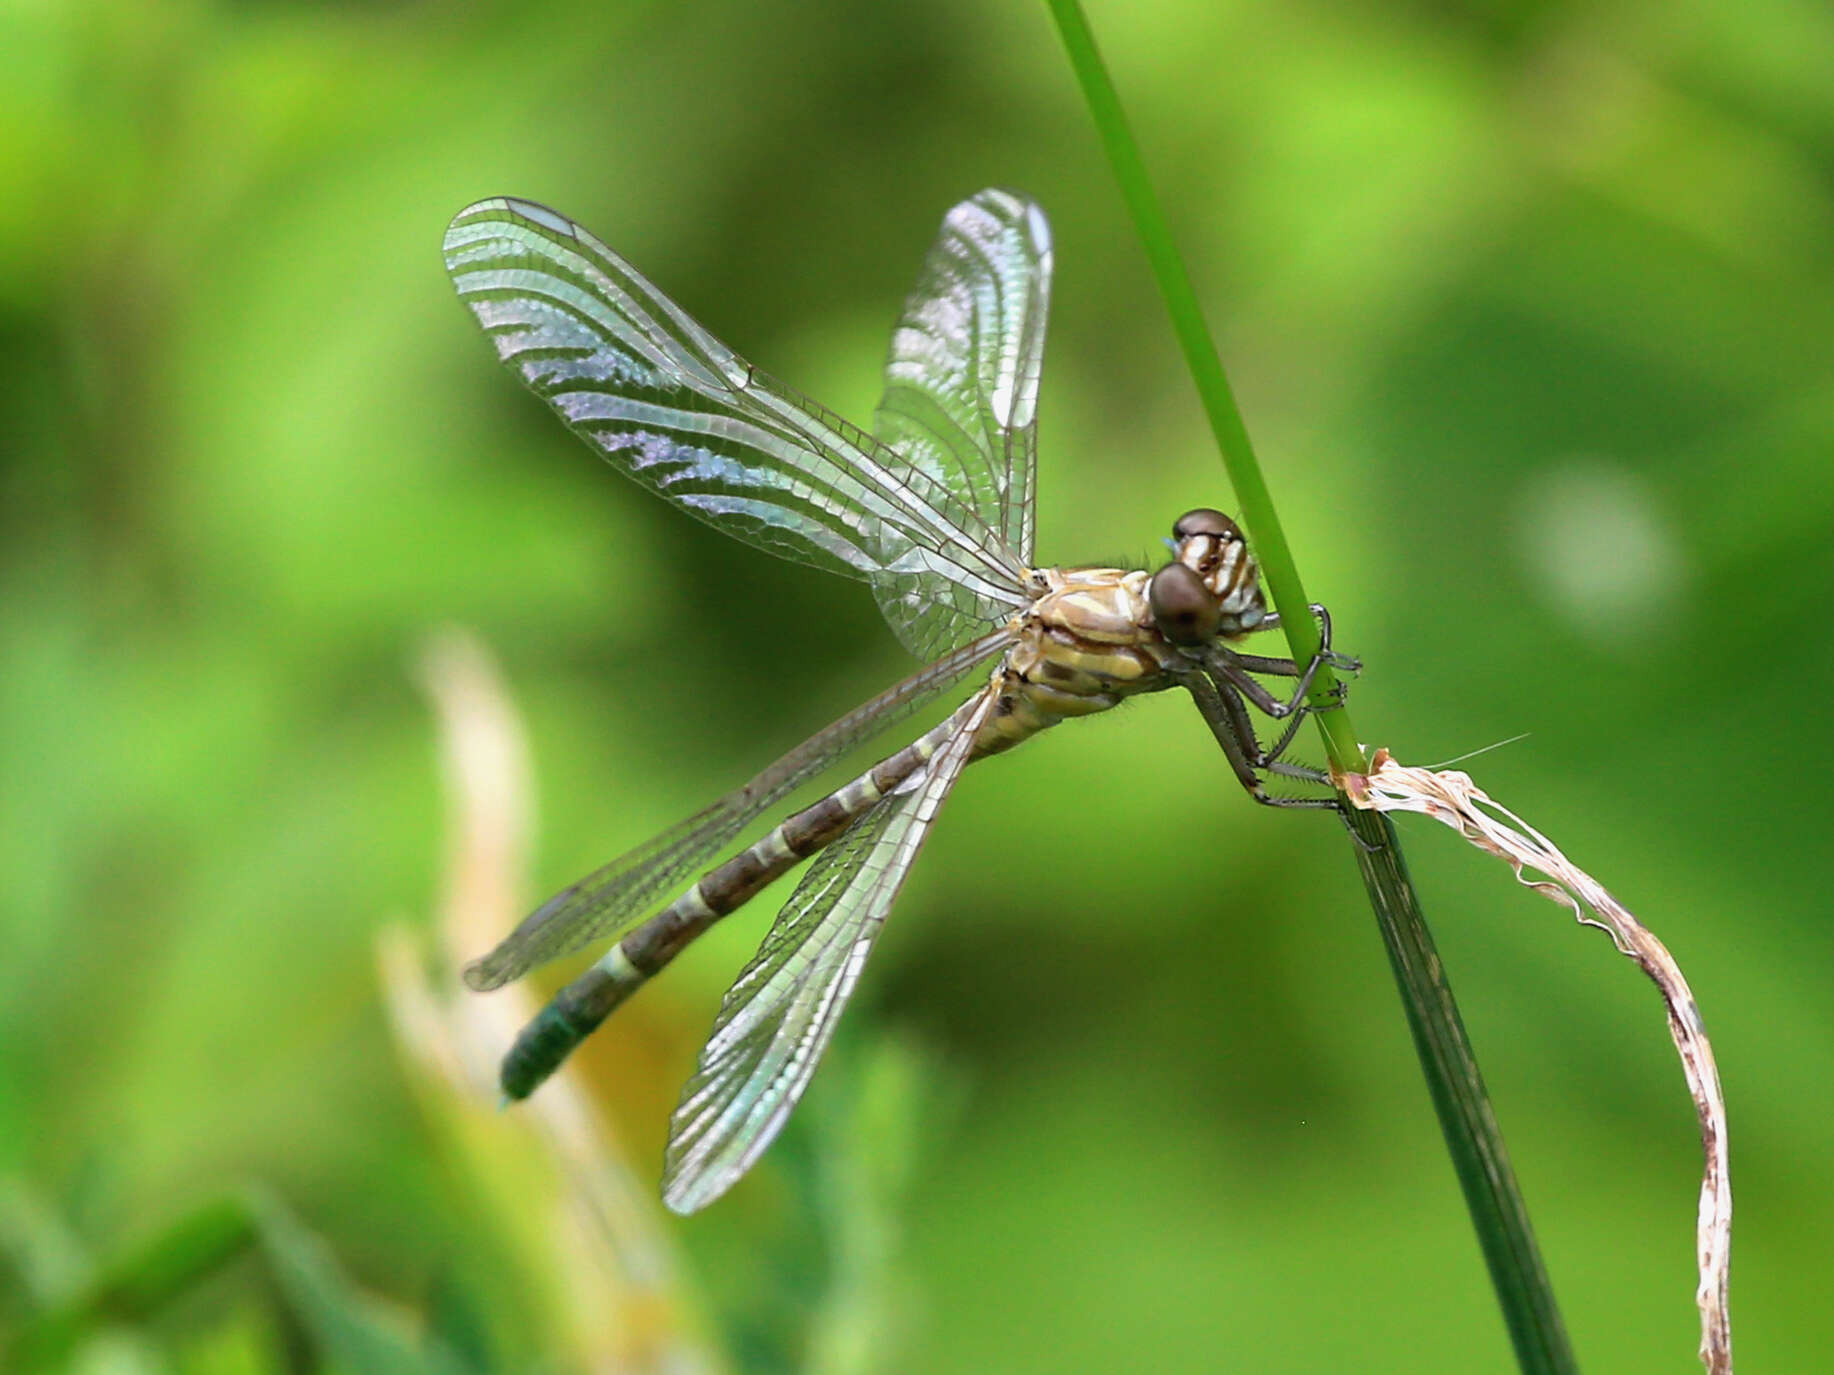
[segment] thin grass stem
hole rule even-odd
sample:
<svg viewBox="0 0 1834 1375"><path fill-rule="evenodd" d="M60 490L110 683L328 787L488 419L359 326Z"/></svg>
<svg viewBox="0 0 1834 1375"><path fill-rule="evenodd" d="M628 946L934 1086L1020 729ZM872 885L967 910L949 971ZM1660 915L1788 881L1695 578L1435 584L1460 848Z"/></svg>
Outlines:
<svg viewBox="0 0 1834 1375"><path fill-rule="evenodd" d="M1522 1371L1529 1375L1571 1375L1578 1370L1483 1081L1392 828L1387 819L1356 811L1348 816L1358 866L1381 930L1431 1096ZM1046 0L1162 295L1215 437L1294 659L1306 663L1319 649L1317 628L1305 609L1308 599L1207 323L1078 0ZM1328 756L1337 772L1366 772L1367 763L1346 709L1332 697L1337 680L1328 667L1318 674L1311 695Z"/></svg>

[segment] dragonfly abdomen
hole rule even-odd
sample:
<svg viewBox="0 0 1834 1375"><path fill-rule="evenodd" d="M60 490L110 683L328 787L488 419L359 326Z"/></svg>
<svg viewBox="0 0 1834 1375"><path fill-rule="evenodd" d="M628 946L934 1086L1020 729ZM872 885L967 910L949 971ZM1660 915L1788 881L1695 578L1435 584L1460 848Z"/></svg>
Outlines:
<svg viewBox="0 0 1834 1375"><path fill-rule="evenodd" d="M559 991L519 1036L500 1066L500 1086L507 1099L519 1100L530 1095L603 1020L717 920L741 907L772 881L839 838L860 817L921 770L954 730L955 716L827 796L789 817L755 844L705 874L678 899L622 938L604 957Z"/></svg>
<svg viewBox="0 0 1834 1375"><path fill-rule="evenodd" d="M519 1034L501 1063L498 1082L506 1099L517 1102L532 1093L604 1020L648 978L623 957L621 946L615 946L608 954L561 990Z"/></svg>

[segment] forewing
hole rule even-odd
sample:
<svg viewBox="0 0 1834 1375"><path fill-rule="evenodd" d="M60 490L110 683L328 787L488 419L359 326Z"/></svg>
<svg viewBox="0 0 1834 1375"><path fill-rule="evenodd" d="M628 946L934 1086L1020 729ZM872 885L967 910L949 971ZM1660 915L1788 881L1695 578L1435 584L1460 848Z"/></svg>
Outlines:
<svg viewBox="0 0 1834 1375"><path fill-rule="evenodd" d="M724 346L605 245L566 217L531 202L497 197L462 210L446 232L445 261L457 289L507 364L583 438L628 476L734 537L774 554L872 583L881 598L927 607L922 618L889 618L905 644L923 659L996 627L1024 602L1023 563L970 507L956 509L949 490L846 422L764 375Z"/></svg>
<svg viewBox="0 0 1834 1375"><path fill-rule="evenodd" d="M886 367L886 389L874 424L878 437L998 533L1026 564L1032 560L1037 396L1048 313L1052 252L1048 223L1041 209L1025 196L989 188L949 210L894 334Z"/></svg>
<svg viewBox="0 0 1834 1375"><path fill-rule="evenodd" d="M975 733L995 698L990 691L964 705L955 718L956 728L911 787L888 797L821 853L784 907L757 954L730 989L672 1122L663 1187L665 1201L675 1212L691 1213L714 1201L744 1174L775 1137L806 1087L854 987L888 911L942 804L968 759Z"/></svg>
<svg viewBox="0 0 1834 1375"><path fill-rule="evenodd" d="M733 840L753 818L874 735L916 711L1010 642L1004 629L952 652L851 712L775 761L742 787L550 898L489 953L466 967L464 978L473 990L491 990L522 976L532 968L634 925L659 897L680 883Z"/></svg>

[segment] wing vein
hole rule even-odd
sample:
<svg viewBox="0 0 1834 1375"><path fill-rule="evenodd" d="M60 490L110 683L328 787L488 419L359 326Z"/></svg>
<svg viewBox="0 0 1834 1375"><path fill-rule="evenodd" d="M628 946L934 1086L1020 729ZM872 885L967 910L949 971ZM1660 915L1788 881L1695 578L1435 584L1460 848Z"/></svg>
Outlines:
<svg viewBox="0 0 1834 1375"><path fill-rule="evenodd" d="M964 704L952 718L954 728L910 787L893 793L865 814L819 856L785 905L754 958L731 987L672 1123L664 1183L664 1199L676 1212L694 1212L725 1192L772 1142L806 1087L862 971L883 921L950 790L968 761L976 732L998 696L991 688Z"/></svg>

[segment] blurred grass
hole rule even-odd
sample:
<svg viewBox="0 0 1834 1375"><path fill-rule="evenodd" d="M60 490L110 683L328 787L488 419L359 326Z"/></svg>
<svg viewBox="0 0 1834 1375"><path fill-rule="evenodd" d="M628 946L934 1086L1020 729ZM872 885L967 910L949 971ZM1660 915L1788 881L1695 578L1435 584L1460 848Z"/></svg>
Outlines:
<svg viewBox="0 0 1834 1375"><path fill-rule="evenodd" d="M869 416L886 332L944 207L986 183L1023 187L1053 214L1059 269L1042 420L1040 555L1070 562L1142 555L1186 506L1222 503L1197 410L1041 7L745 6L14 5L0 14L0 647L0 1169L51 1201L86 1248L126 1243L242 1178L284 1197L366 1288L424 1310L448 1258L485 1245L392 1056L370 946L384 915L434 906L441 794L409 660L429 624L459 619L495 647L529 723L541 807L533 886L548 890L697 806L904 668L860 590L755 556L619 482L493 367L442 279L437 238L455 208L497 191L546 199L591 226L745 354L856 420ZM1752 1368L1815 1369L1829 1345L1831 974L1815 808L1725 809L1724 795L1789 798L1831 748L1808 703L1830 690L1834 248L1834 18L1814 3L1366 6L1097 5L1091 14L1154 167L1314 592L1371 667L1355 687L1359 726L1422 761L1531 731L1482 771L1658 928L1690 972L1717 1040L1733 1112L1738 1340ZM1508 1354L1338 837L1241 803L1178 704L1151 700L974 771L905 896L847 1033L861 1050L892 1028L924 1044L960 1108L926 1123L908 1198L908 1369L1500 1369ZM1673 1370L1691 1348L1692 1125L1649 991L1442 837L1411 846L1585 1368ZM585 1067L644 1172L719 993L764 926L719 932L600 1037ZM746 1257L787 1208L788 1160L679 1233L718 1313L785 1314ZM160 1339L181 1352L232 1341L235 1308L218 1294ZM1419 1340L1421 1283L1438 1295L1430 1349ZM1308 891L1275 889L1297 854Z"/></svg>

